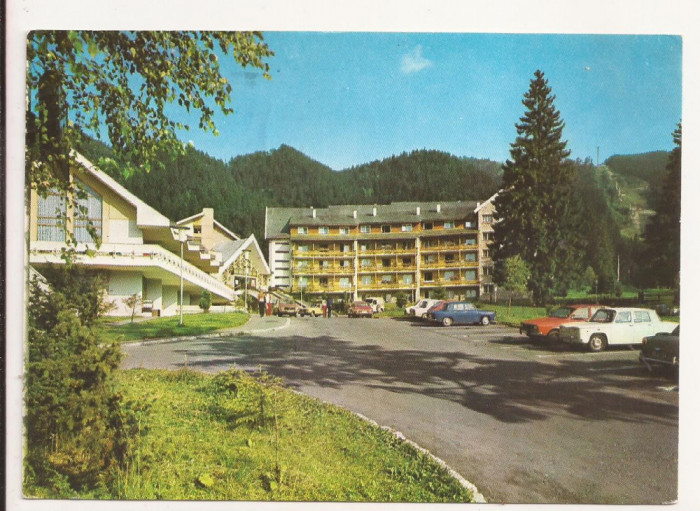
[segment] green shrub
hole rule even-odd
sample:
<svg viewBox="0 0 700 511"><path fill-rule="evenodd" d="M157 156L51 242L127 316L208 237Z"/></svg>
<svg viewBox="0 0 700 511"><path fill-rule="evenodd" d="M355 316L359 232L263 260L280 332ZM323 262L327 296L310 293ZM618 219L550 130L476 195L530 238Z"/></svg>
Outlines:
<svg viewBox="0 0 700 511"><path fill-rule="evenodd" d="M204 312L208 312L212 304L212 297L210 292L206 290L205 289L202 293L201 300L200 298L199 306Z"/></svg>
<svg viewBox="0 0 700 511"><path fill-rule="evenodd" d="M144 410L126 400L114 390L112 376L123 356L116 344L102 345L91 329L100 312L104 310L102 280L79 269L73 268L48 272L51 289L42 289L37 282L31 282L28 312L28 358L26 366L25 396L26 408L25 422L27 439L25 457L26 483L25 490L32 493L37 487L50 489L59 496L70 496L72 491L98 488L106 483L105 479L111 468L126 463L137 426L137 414Z"/></svg>

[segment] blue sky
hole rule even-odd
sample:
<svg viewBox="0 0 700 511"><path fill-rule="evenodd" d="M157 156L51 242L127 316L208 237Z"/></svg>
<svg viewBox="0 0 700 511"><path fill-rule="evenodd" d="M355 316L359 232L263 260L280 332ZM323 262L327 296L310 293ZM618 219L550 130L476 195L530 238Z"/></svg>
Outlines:
<svg viewBox="0 0 700 511"><path fill-rule="evenodd" d="M216 116L220 137L198 132L196 122L190 119L191 131L180 135L184 141L192 140L197 148L225 161L238 155L288 145L337 170L417 149L437 149L457 155L505 161L516 135L514 125L525 110L521 101L536 68L543 70L557 98L555 104L567 126L563 133L573 157L596 159L596 148L600 146L600 162L612 155L672 149L671 133L681 118L681 74L682 42L679 36L552 35L406 33L265 32L265 40L276 54L270 61L272 81L264 80L259 72L224 63L224 74L232 81L234 116Z"/></svg>

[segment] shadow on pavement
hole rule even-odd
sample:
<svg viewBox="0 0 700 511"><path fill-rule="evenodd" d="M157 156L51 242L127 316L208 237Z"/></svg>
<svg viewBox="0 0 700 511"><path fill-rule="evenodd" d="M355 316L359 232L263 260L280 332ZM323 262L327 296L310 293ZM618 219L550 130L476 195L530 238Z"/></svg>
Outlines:
<svg viewBox="0 0 700 511"><path fill-rule="evenodd" d="M249 337L196 341L177 353L193 356L187 364L192 370L217 371L234 365L245 369L260 368L283 378L292 386L316 385L337 388L346 384L357 384L393 392L410 392L450 401L508 423L540 421L556 415L569 414L586 420L635 422L678 423L678 407L658 400L656 394L644 393L658 384L641 365L638 376L620 378L618 372L631 362L593 356L584 360L563 359L554 364L525 360L498 360L456 351L438 353L416 350L390 350L374 345L360 345L340 340L331 336L271 338L253 336Z"/></svg>

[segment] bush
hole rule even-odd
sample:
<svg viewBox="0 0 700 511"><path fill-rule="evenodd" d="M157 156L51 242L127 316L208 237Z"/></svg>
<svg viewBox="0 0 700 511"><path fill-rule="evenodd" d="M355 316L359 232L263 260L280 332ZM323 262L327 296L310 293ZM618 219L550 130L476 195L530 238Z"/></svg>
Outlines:
<svg viewBox="0 0 700 511"><path fill-rule="evenodd" d="M209 310L212 304L212 297L210 292L206 290L202 291L202 295L199 303L199 307L205 312L209 312Z"/></svg>
<svg viewBox="0 0 700 511"><path fill-rule="evenodd" d="M404 308L406 305L408 301L408 297L406 293L404 292L398 292L396 296L396 306L399 308Z"/></svg>
<svg viewBox="0 0 700 511"><path fill-rule="evenodd" d="M26 407L25 424L27 437L25 463L28 488L38 486L49 490L53 496L66 497L73 491L97 488L106 483L112 468L120 466L127 460L135 434L137 407L125 401L120 394L114 391L112 377L122 358L121 352L116 344L102 345L91 327L104 309L102 280L79 269L73 268L50 272L46 275L53 287L44 290L36 281L31 282L28 312L28 358L26 366L25 397Z"/></svg>

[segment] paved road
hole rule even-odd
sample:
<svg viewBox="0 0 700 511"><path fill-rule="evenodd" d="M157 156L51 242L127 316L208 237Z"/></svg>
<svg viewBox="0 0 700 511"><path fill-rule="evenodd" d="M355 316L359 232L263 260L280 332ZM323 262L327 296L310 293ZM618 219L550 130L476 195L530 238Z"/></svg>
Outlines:
<svg viewBox="0 0 700 511"><path fill-rule="evenodd" d="M184 366L205 371L216 371L231 367L267 369L304 393L347 407L401 432L442 459L478 487L491 503L601 503L652 504L676 500L677 489L678 429L678 383L667 376L652 376L637 362L637 352L622 348L592 355L551 344L532 344L514 329L496 325L485 327L434 327L415 322L389 319L293 318L288 328L258 335L127 346L124 367L175 368Z"/></svg>

